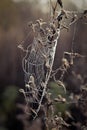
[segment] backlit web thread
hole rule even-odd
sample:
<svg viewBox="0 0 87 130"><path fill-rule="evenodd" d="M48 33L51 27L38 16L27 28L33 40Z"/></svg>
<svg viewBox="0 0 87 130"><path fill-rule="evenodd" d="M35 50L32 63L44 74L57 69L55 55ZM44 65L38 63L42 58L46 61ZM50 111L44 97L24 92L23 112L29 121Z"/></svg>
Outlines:
<svg viewBox="0 0 87 130"><path fill-rule="evenodd" d="M58 39L57 38L58 32L55 32L54 36L54 40L53 41L49 41L48 36L50 36L50 39L53 34L51 31L47 33L45 32L46 30L42 28L40 28L38 32L38 33L37 37L34 37L30 52L28 51L27 51L25 56L22 61L22 65L25 76L25 93L24 91L25 98L27 105L27 106L31 104L31 108L33 108L33 103L36 103L40 106L38 106L37 110L37 114L42 103L43 98L46 88L46 86L44 90L43 82L46 80L47 75L48 75L50 74L46 74L45 67L45 63L48 62L49 62L48 65L51 65L53 58L52 59L53 51L53 50L55 43L54 41ZM51 30L52 28L53 27L49 28L48 27L48 31L50 29ZM56 29L55 31L57 31ZM40 101L40 105L39 104ZM34 108L33 110L35 110Z"/></svg>
<svg viewBox="0 0 87 130"><path fill-rule="evenodd" d="M43 54L46 55L44 54L48 53L48 48L47 50L45 46L42 46L40 49L39 47L37 39L37 37L34 37L33 43L32 44L30 53L28 52L26 52L26 56L24 57L22 61L22 65L25 77L25 99L27 104L26 104L27 106L31 104L32 104L31 108L33 108L33 103L39 104L41 95L43 90L41 84L43 81L45 77L44 67L45 61ZM30 81L29 81L32 75L33 79L34 77L34 81L33 81L34 83L30 83ZM46 38L45 36L41 36L44 37L40 40L43 40L45 37L45 44L46 42ZM39 38L41 38L40 35Z"/></svg>
<svg viewBox="0 0 87 130"><path fill-rule="evenodd" d="M52 57L51 54L53 50L53 46L52 48L51 43L54 47L55 43L54 41L57 40L57 36L55 32L55 37L53 41L49 44L47 43L49 43L48 39L48 35L52 35L51 32L47 34L44 31L43 33L44 29L41 28L38 33L38 36L36 37L34 37L30 52L28 51L26 52L26 56L24 57L22 61L22 65L25 76L25 99L28 107L28 104L29 106L31 102L32 104L31 108L33 108L33 103L37 103L39 106L39 102L41 101L43 93L43 90L45 90L42 85L44 80L46 80L46 76L45 72L46 74L45 67L45 62L47 62L45 58L45 56L49 57L49 58L46 59L51 59L49 60L48 61L50 65L51 63L49 62L53 62L51 60L52 60L51 57ZM31 76L34 78L33 80L33 84L31 80L31 84L30 81L30 80ZM41 42L40 44L39 43L40 42ZM38 46L40 45L40 47ZM37 110L39 110L38 108ZM41 45L42 44L42 47ZM49 56L50 54L50 57Z"/></svg>
<svg viewBox="0 0 87 130"><path fill-rule="evenodd" d="M27 48L26 54L22 61L22 65L25 77L25 87L24 94L26 103L26 107L29 108L30 112L29 113L27 109L24 111L29 114L30 114L31 110L35 115L35 117L36 117L39 111L42 104L42 102L43 98L46 93L46 86L49 79L49 75L50 75L48 70L51 69L48 67L52 66L51 63L52 63L54 50L55 42L57 41L57 37L58 33L57 30L54 35L54 38L51 42L48 38L48 36L52 37L51 31L46 33L46 30L42 28L40 28L40 29L37 36L34 36L33 43L32 41L30 52ZM37 108L34 108L35 104L37 104ZM48 27L48 29L49 29L51 30L52 29ZM46 80L47 78L47 82Z"/></svg>
<svg viewBox="0 0 87 130"><path fill-rule="evenodd" d="M25 98L26 102L26 106L29 106L31 111L35 114L34 119L36 118L39 111L42 105L43 97L45 96L47 87L46 87L51 74L54 57L53 52L55 55L55 47L58 36L59 33L57 31L65 28L66 29L68 30L68 26L69 27L75 22L78 20L76 16L71 17L72 14L74 14L74 12L65 12L66 11L62 10L56 15L58 15L56 18L58 23L55 23L55 18L51 25L50 22L46 31L42 25L44 25L44 23L42 19L36 21L38 22L34 24L30 24L31 28L32 26L33 32L37 31L35 29L36 26L38 32L38 36L34 38L33 42L31 46L31 51L29 52L28 48L27 51L25 49L24 52L26 51L26 54L22 61L22 64L25 76L25 91L23 91ZM74 54L73 52L73 48L76 31L76 26L75 26L73 39L72 42L72 49L71 47L72 54ZM68 17L68 13L70 13L69 14L72 20L71 23L68 20L68 22L65 22L65 16L67 21ZM48 63L48 68L50 64L50 71L45 71L46 63ZM63 80L63 77L65 73L66 69L65 69L62 74L59 80ZM35 103L39 105L38 106L35 110L34 106ZM58 70L62 70L61 66ZM46 33L47 30L48 30L49 33ZM71 58L73 62L73 56ZM60 85L63 82L59 82ZM63 19L62 22L60 18L61 18ZM53 26L57 24L59 25L55 26ZM75 17L74 21L73 19ZM67 69L69 66L68 64L68 66ZM55 71L54 73L56 74ZM64 88L65 90L65 85ZM26 112L28 113L27 110ZM64 18L63 17L64 14ZM49 46L48 44L49 42ZM47 81L46 79L47 77ZM62 84L61 86L63 86ZM50 12L51 14L51 11Z"/></svg>

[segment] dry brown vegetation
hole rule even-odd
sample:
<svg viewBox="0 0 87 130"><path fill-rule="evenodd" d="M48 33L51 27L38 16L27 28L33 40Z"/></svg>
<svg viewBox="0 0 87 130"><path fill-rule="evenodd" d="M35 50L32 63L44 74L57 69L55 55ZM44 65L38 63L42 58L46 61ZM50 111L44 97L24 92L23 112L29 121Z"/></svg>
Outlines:
<svg viewBox="0 0 87 130"><path fill-rule="evenodd" d="M1 124L0 129L6 129L10 130L19 129L30 130L34 130L37 125L37 130L53 129L54 126L57 129L67 130L85 130L87 125L87 113L86 109L87 103L86 97L87 93L87 66L86 68L87 62L87 40L86 36L87 32L87 25L86 20L87 22L86 10L79 13L68 12L64 10L65 9L61 9L60 13L57 18L57 22L55 28L53 22L48 22L48 14L45 14L35 7L35 1L27 3L25 2L20 2L16 3L10 0L3 0L0 4L0 61L1 59L0 66L0 76L1 94L0 117L1 115L0 124ZM56 34L55 35L55 40L57 37L57 29L60 29L61 34L58 40L54 64L53 68L52 75L49 75L50 65L52 65L48 63L48 56L43 54L43 42L38 38L39 46L34 48L36 52L42 50L40 53L41 56L44 61L46 69L45 76L47 77L51 76L50 83L47 87L46 85L48 82L49 78L47 79L42 79L46 84L42 83L40 89L42 92L38 91L41 95L39 98L39 104L35 104L33 108L29 106L28 107L32 113L31 115L25 115L23 111L24 111L26 106L22 103L23 105L17 104L16 106L16 102L23 102L23 94L20 97L16 96L17 89L16 91L14 87L10 88L5 86L11 85L15 85L24 88L24 75L22 69L21 62L23 57L24 57L27 50L27 46L33 42L34 32L30 31L33 29L29 26L32 24L28 22L33 20L32 25L34 25L39 22L40 18L45 19L42 21L46 21L47 26L50 32L49 41L53 43L52 35ZM66 21L66 24L59 22L63 19L60 17L64 17L63 21L68 19L66 15L70 13L71 16L69 23L73 26L69 27ZM30 81L29 80L29 76L26 82L28 88L30 82L35 88L36 80L34 84L35 77L31 76ZM30 100L34 99L34 98L38 99L37 94L38 93L34 93ZM59 0L58 2L59 4L57 10L59 10L59 6L63 8L63 4ZM23 52L16 47L20 44L24 46L20 46ZM78 9L73 5L72 10ZM32 123L32 119L36 117L40 117L35 119ZM66 9L71 8L69 4ZM78 21L76 27L75 26L76 20ZM45 89L46 94L42 95ZM75 36L73 38L73 32L75 32ZM55 9L53 6L54 13L55 15ZM7 96L8 102L5 101ZM52 3L55 7L56 3ZM24 94L26 92L21 89ZM71 47L73 42L73 48ZM66 91L66 96L64 91L68 90ZM12 96L14 92L15 96ZM42 101L40 100L43 96ZM47 71L49 73L46 75ZM56 83L52 82L54 80ZM57 84L59 86L57 89ZM31 103L27 105L32 105ZM25 24L28 23L28 26ZM12 97L12 100L9 99ZM61 94L62 91L62 96Z"/></svg>

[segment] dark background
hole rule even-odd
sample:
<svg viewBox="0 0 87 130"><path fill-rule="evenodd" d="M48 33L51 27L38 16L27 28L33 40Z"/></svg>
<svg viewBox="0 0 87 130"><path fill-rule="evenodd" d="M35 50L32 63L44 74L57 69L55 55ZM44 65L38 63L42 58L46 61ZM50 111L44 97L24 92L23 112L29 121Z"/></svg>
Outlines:
<svg viewBox="0 0 87 130"><path fill-rule="evenodd" d="M39 18L43 18L44 20L48 20L49 18L49 11L48 6L49 8L49 2L46 3L42 1L41 3L39 0L34 0L30 1L30 0L19 1L5 0L1 0L0 3L0 130L16 130L20 128L23 129L22 124L17 118L17 116L20 112L17 107L17 104L23 102L23 96L19 94L18 88L24 88L24 75L21 64L24 53L17 47L26 37L29 32L30 31L28 26L27 25L29 21L34 21L38 19ZM61 65L61 61L63 54L64 51L69 51L71 50L71 46L73 33L73 26L68 32L65 30L61 31L61 35L59 39L55 58L54 67L55 68L59 67ZM81 20L78 24L77 28L77 32L75 38L74 51L83 55L87 55L87 24L83 24ZM84 82L87 82L87 58L76 58L74 61L75 65L74 63L73 69L76 73L76 75L81 75L84 80ZM76 77L71 77L70 72L65 80L67 84L67 88L70 92L74 92L77 94L79 91L80 83ZM82 3L76 2L77 3L72 3L72 1L66 1L68 2L63 1L64 3L65 8L69 10L77 10L81 12L81 11L85 10L87 1L83 0L84 1L78 0ZM24 45L26 49L26 45L31 43L32 41L32 36L30 33L29 39L27 39Z"/></svg>

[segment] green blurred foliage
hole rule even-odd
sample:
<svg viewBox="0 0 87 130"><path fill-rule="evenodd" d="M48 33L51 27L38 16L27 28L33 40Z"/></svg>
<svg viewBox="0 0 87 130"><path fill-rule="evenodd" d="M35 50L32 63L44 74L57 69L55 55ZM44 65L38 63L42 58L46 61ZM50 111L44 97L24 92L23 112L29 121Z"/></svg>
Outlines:
<svg viewBox="0 0 87 130"><path fill-rule="evenodd" d="M59 95L60 95L65 98L67 99L68 98L68 94L65 93L63 87L62 86L58 86L55 82L50 82L49 85L50 87L49 92L52 93L51 98L53 99L57 97ZM68 108L70 106L65 103L56 103L54 104L55 108L55 114L59 114L57 113L60 112L63 114Z"/></svg>
<svg viewBox="0 0 87 130"><path fill-rule="evenodd" d="M16 103L15 102L18 96L18 88L15 86L8 86L0 96L1 101L0 104L0 123L1 125L0 130L6 130L5 127L5 123L8 119L8 114L12 112L12 111L16 109Z"/></svg>
<svg viewBox="0 0 87 130"><path fill-rule="evenodd" d="M10 88L10 86L6 88L2 96L3 107L5 108L5 111L9 112L9 111L16 106L14 106L15 104L14 103L16 99L18 94L18 90L15 86L11 86Z"/></svg>
<svg viewBox="0 0 87 130"><path fill-rule="evenodd" d="M2 127L0 127L0 130L8 130L6 128Z"/></svg>

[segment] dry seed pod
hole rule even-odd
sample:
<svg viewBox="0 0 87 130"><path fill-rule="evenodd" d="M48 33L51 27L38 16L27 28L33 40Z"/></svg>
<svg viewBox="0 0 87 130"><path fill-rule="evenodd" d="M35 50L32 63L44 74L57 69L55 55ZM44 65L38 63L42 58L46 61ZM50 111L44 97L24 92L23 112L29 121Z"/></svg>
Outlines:
<svg viewBox="0 0 87 130"><path fill-rule="evenodd" d="M49 70L50 68L49 61L47 61L45 65Z"/></svg>
<svg viewBox="0 0 87 130"><path fill-rule="evenodd" d="M29 85L35 88L36 87L35 82L34 76L31 75L28 83L29 83Z"/></svg>
<svg viewBox="0 0 87 130"><path fill-rule="evenodd" d="M69 23L70 26L76 22L78 18L76 14L75 13L72 19L70 25Z"/></svg>
<svg viewBox="0 0 87 130"><path fill-rule="evenodd" d="M28 84L25 85L26 88L30 88L30 85Z"/></svg>
<svg viewBox="0 0 87 130"><path fill-rule="evenodd" d="M25 93L24 89L19 89L19 92L23 93L24 95Z"/></svg>
<svg viewBox="0 0 87 130"><path fill-rule="evenodd" d="M64 68L66 68L66 69L70 67L69 64L68 60L66 58L62 58L62 66L63 64Z"/></svg>
<svg viewBox="0 0 87 130"><path fill-rule="evenodd" d="M66 99L64 98L60 95L58 95L58 99L62 100L60 101L62 102L66 102Z"/></svg>
<svg viewBox="0 0 87 130"><path fill-rule="evenodd" d="M66 102L66 99L65 98L59 99L61 98L55 98L54 100L55 102L64 103Z"/></svg>
<svg viewBox="0 0 87 130"><path fill-rule="evenodd" d="M29 83L34 83L34 78L31 74L29 81Z"/></svg>
<svg viewBox="0 0 87 130"><path fill-rule="evenodd" d="M63 87L65 94L66 92L66 88L63 82L59 80L56 81L56 82L59 86Z"/></svg>
<svg viewBox="0 0 87 130"><path fill-rule="evenodd" d="M50 28L52 29L53 35L56 31L56 29L55 24L51 23L50 22Z"/></svg>
<svg viewBox="0 0 87 130"><path fill-rule="evenodd" d="M35 32L35 28L36 24L32 24L34 23L32 21L28 23L28 25L33 31L34 32Z"/></svg>
<svg viewBox="0 0 87 130"><path fill-rule="evenodd" d="M44 19L38 19L37 21L36 19L36 24L38 24L40 28L44 25L48 24L42 20Z"/></svg>
<svg viewBox="0 0 87 130"><path fill-rule="evenodd" d="M65 111L65 116L67 116L69 118L74 119L69 111Z"/></svg>

